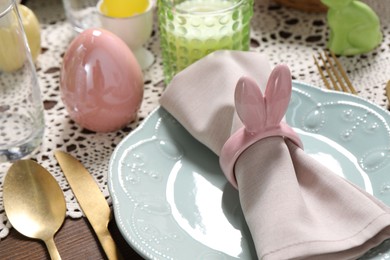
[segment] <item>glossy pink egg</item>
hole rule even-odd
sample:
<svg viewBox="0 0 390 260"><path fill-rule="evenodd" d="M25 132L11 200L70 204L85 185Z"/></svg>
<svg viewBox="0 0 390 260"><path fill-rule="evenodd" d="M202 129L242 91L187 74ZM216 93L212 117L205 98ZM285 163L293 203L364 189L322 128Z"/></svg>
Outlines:
<svg viewBox="0 0 390 260"><path fill-rule="evenodd" d="M139 109L143 98L143 77L141 69L136 59L131 51L128 47L119 37L108 31L101 29L88 29L77 36L70 44L64 56L61 69L60 86L61 97L70 117L78 124L87 129L98 132L108 132L120 129L136 118Z"/></svg>

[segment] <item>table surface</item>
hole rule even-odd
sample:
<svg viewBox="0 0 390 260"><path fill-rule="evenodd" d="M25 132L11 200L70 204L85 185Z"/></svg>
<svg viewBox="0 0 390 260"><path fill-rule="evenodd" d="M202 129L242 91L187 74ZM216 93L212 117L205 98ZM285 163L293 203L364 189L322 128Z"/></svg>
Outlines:
<svg viewBox="0 0 390 260"><path fill-rule="evenodd" d="M71 27L65 18L61 0L31 0L26 3L37 15L42 27L42 53L38 59L37 70L43 97L47 127L42 147L32 157L52 172L65 194L67 205L67 217L64 224L54 238L63 259L105 259L104 253L88 222L84 217L53 155L55 149L65 150L77 157L90 170L110 205L111 200L107 185L107 168L110 157L117 144L143 120L158 104L158 99L165 89L163 78L158 36L158 29L156 23L151 37L146 47L154 53L155 63L144 73L144 83L145 89L144 100L137 119L123 129L112 133L102 134L94 133L81 128L69 118L60 99L59 90L59 77L61 62L66 48L75 35ZM289 65L294 79L316 86L322 87L323 85L314 65L312 55L325 48L329 32L326 23L326 15L322 13L306 13L283 7L267 0L255 0L255 13L252 21L251 44L251 51L261 52L267 54L271 65L282 63ZM388 104L385 94L385 84L390 78L390 16L390 3L380 0L367 0L366 2L380 15L384 40L378 48L367 54L340 58L360 96L369 100L386 109ZM43 242L26 238L10 227L5 215L2 200L2 182L8 165L0 165L0 259L50 259ZM123 239L114 219L109 227L122 255L127 259L142 259Z"/></svg>
<svg viewBox="0 0 390 260"><path fill-rule="evenodd" d="M67 218L60 230L56 235L54 239L62 259L90 259L92 260L107 259L102 248L98 242L97 238L88 222L85 218L81 218L75 219ZM12 229L7 237L0 242L0 258L4 260L27 259L31 260L36 259L50 259L49 255L44 243L39 240L33 240L25 237L13 229ZM120 252L124 259L143 259L126 242L121 235L115 223L115 219L109 223L109 229Z"/></svg>

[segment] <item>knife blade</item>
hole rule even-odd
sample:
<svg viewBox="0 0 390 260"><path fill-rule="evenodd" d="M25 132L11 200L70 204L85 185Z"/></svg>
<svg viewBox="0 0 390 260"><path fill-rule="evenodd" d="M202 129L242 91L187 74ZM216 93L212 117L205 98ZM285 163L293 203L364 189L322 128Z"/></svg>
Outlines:
<svg viewBox="0 0 390 260"><path fill-rule="evenodd" d="M96 234L109 260L122 259L108 229L108 225L111 216L111 212L108 204L106 200L92 176L84 166L75 158L69 154L62 151L55 151L55 156L80 206Z"/></svg>

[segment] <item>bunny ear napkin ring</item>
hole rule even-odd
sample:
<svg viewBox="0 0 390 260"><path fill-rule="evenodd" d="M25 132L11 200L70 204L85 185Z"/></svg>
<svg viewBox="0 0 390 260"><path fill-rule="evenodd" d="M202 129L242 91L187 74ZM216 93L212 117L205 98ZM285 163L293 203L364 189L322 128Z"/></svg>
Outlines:
<svg viewBox="0 0 390 260"><path fill-rule="evenodd" d="M238 188L234 172L235 162L243 151L256 142L267 137L276 136L282 136L289 139L298 146L304 148L299 137L290 126L283 122L282 120L288 108L292 90L292 82L289 68L285 65L277 65L271 73L268 80L264 96L256 82L250 78L246 77L241 77L237 83L235 91L235 104L238 115L244 126L231 135L222 148L220 156L220 165L228 181L236 188Z"/></svg>

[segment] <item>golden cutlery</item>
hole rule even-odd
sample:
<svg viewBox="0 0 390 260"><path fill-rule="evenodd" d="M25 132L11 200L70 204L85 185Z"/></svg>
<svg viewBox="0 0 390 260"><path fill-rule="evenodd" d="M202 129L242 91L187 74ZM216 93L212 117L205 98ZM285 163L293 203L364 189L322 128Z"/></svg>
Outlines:
<svg viewBox="0 0 390 260"><path fill-rule="evenodd" d="M319 58L322 64L321 66L317 58L313 54L314 61L322 79L326 87L331 90L341 91L354 94L357 94L357 92L353 86L347 75L340 62L334 54L334 53L330 52L330 57L327 52L324 52L324 55L320 53Z"/></svg>
<svg viewBox="0 0 390 260"><path fill-rule="evenodd" d="M389 102L390 104L390 80L389 80L386 85L385 92L386 90L386 95Z"/></svg>
<svg viewBox="0 0 390 260"><path fill-rule="evenodd" d="M61 259L54 241L54 235L62 225L66 212L66 205L63 193L59 185L50 173L40 165L34 161L30 160L19 160L12 164L5 177L3 189L3 195L4 207L8 218L13 227L22 234L28 237L43 240L48 249L51 259L56 260Z"/></svg>
<svg viewBox="0 0 390 260"><path fill-rule="evenodd" d="M108 203L91 175L83 165L76 159L72 156L62 151L56 151L55 156L58 161L67 180L75 196L88 220L95 232L109 260L117 259L121 259L115 243L110 234L108 229L108 225L111 216L111 212Z"/></svg>

